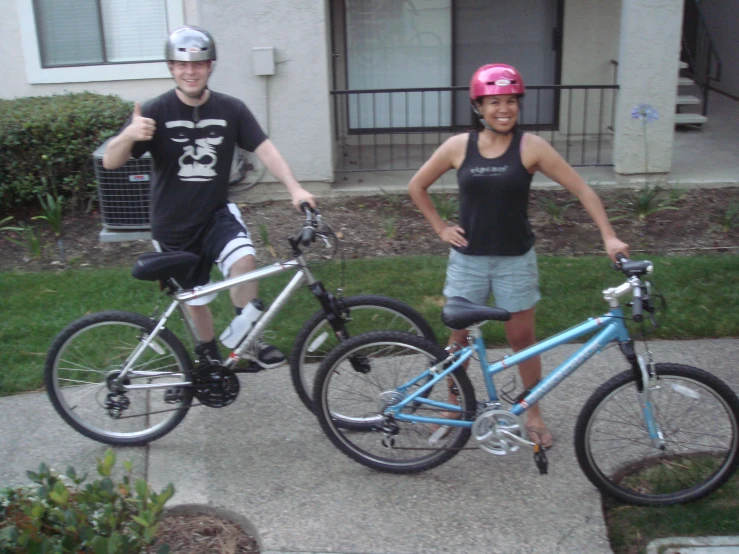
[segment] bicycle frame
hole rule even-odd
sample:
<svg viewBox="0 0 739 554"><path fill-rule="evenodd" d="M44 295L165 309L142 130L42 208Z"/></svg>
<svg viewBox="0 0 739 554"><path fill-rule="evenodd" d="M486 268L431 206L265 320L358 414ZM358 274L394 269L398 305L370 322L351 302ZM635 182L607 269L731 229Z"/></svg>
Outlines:
<svg viewBox="0 0 739 554"><path fill-rule="evenodd" d="M197 338L197 333L186 308L186 302L228 289L246 282L256 281L288 271L296 271L296 274L272 303L269 308L223 363L223 367L230 367L235 364L269 325L276 315L284 306L292 295L304 284L311 286L318 282L308 268L302 254L291 260L275 263L238 276L215 283L175 292L173 301L160 317L154 330L135 348L117 379L118 383L122 390L165 388L173 386L169 384L123 384L124 379L153 377L170 374L166 372L131 370L142 352L149 347L154 348L153 340L165 326L174 311L179 308L188 331L193 337ZM192 384L183 382L182 386Z"/></svg>
<svg viewBox="0 0 739 554"><path fill-rule="evenodd" d="M612 307L610 311L602 316L589 319L571 328L491 364L487 361L484 340L478 324L470 329L470 345L458 351L445 360L426 370L419 376L396 388L399 392L404 393L421 382L430 379L400 402L385 409L385 413L397 420L402 421L471 428L474 421L427 417L401 412L410 405L424 405L450 412L463 412L462 406L426 399L423 395L477 353L490 403L497 404L499 400L493 380L493 376L524 361L572 341L584 335L597 331L594 335L545 378L529 390L511 406L510 412L517 416L521 415L558 385L584 363L610 343L617 340L628 359L633 357L639 368L644 385L648 382L649 376L643 362L634 355L628 331L624 323L624 316L621 307ZM650 437L657 447L661 444L662 436L655 423L649 398L649 388L644 386L640 397Z"/></svg>

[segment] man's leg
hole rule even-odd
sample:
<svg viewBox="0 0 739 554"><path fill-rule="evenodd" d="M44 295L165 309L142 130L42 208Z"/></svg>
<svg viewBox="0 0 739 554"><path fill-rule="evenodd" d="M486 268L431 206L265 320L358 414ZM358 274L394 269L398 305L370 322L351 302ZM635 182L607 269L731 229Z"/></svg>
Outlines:
<svg viewBox="0 0 739 554"><path fill-rule="evenodd" d="M286 359L284 355L275 347L266 343L259 337L254 346L253 354L257 363L265 369L277 367L285 363ZM240 314L243 308L252 300L258 297L258 281L251 281L232 287L230 290L231 299L237 314ZM256 264L254 255L248 254L235 261L226 269L229 278L235 277L247 273L256 269Z"/></svg>
<svg viewBox="0 0 739 554"><path fill-rule="evenodd" d="M230 294L232 302L235 308L242 309L253 299L258 298L258 281L252 281L235 286L230 289ZM252 255L245 255L230 266L229 277L234 277L242 275L256 269L255 257Z"/></svg>
<svg viewBox="0 0 739 554"><path fill-rule="evenodd" d="M535 330L535 308L519 312L511 313L511 319L504 324L508 341L511 348L515 353L536 343ZM552 436L543 420L538 402L527 410L527 429L538 436L532 439L546 447L552 446ZM524 389L528 389L541 379L542 369L540 356L536 356L520 363L519 369Z"/></svg>

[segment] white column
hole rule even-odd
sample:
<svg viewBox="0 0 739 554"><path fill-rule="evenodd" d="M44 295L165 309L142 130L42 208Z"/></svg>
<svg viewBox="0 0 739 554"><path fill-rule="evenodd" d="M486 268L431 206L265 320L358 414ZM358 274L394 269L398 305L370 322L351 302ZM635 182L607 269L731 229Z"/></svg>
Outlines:
<svg viewBox="0 0 739 554"><path fill-rule="evenodd" d="M683 9L683 0L623 0L622 4L618 75L619 88L615 119L614 162L616 172L623 174L646 173L663 173L669 172L671 167L674 129ZM646 124L632 118L632 110L641 104L649 104L659 112L659 119ZM645 130L647 142L646 155L644 141Z"/></svg>

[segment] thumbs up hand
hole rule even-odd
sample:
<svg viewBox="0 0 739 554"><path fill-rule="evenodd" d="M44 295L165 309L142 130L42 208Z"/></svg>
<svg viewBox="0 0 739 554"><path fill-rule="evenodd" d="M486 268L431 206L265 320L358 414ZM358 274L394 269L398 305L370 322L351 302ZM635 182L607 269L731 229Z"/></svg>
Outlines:
<svg viewBox="0 0 739 554"><path fill-rule="evenodd" d="M125 132L129 139L136 141L148 141L152 139L156 130L156 124L155 120L142 116L139 102L136 102L134 108L131 122L125 131Z"/></svg>

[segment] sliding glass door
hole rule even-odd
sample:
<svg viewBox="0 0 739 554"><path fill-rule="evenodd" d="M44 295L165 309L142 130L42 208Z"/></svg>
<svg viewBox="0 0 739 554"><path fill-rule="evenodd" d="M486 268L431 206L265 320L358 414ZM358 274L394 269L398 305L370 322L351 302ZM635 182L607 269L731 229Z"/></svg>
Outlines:
<svg viewBox="0 0 739 554"><path fill-rule="evenodd" d="M343 26L343 56L340 47L336 59L344 58L345 65L339 72L347 90L432 89L425 91L379 92L351 95L347 107L350 130L411 129L466 127L470 122L469 102L466 93L434 90L454 86L466 86L473 71L484 63L501 62L516 66L522 73L527 84L549 85L558 83L557 67L562 0L334 0L334 22ZM550 92L546 94L527 94L524 106L524 123L537 117L540 124L552 124L555 116L555 95Z"/></svg>

